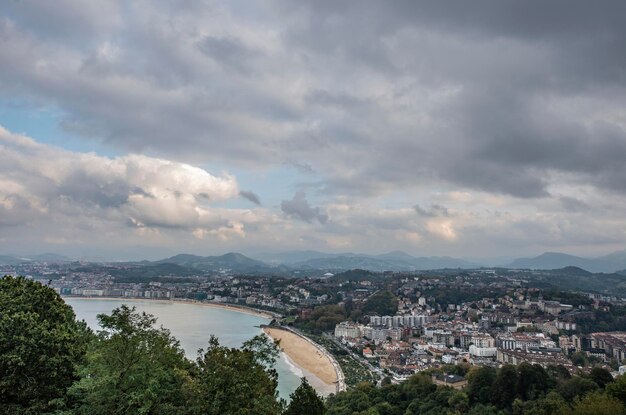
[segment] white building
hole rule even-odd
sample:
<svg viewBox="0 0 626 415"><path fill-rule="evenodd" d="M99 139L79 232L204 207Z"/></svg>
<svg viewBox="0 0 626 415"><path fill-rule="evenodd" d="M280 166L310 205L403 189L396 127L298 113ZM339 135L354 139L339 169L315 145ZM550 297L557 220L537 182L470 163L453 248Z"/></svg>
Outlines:
<svg viewBox="0 0 626 415"><path fill-rule="evenodd" d="M497 353L497 348L495 347L478 347L474 345L470 345L469 350L470 355L474 357L496 357Z"/></svg>
<svg viewBox="0 0 626 415"><path fill-rule="evenodd" d="M346 321L340 323L336 325L335 330L335 337L340 338L345 338L354 339L362 337L362 331L360 326L352 322Z"/></svg>

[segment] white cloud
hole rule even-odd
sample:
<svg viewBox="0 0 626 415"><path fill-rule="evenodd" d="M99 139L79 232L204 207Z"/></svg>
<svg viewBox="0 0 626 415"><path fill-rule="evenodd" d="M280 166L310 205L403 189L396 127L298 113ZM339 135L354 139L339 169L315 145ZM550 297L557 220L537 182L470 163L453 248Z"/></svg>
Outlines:
<svg viewBox="0 0 626 415"><path fill-rule="evenodd" d="M171 227L187 229L206 228L228 224L228 219L211 216L211 204L238 197L239 191L236 179L229 175L215 176L200 168L177 162L134 154L113 158L102 157L94 154L76 153L42 144L24 136L13 134L0 127L0 200L0 205L5 212L5 217L10 213L17 217L27 207L33 211L32 219L48 220L58 215L71 215L78 211L84 216L89 215L115 221L124 221L140 227Z"/></svg>

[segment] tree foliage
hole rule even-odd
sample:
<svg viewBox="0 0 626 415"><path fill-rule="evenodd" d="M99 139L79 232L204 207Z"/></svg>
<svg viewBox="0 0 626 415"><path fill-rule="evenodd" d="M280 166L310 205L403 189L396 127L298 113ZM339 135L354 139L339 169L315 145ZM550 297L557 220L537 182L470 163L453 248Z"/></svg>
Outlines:
<svg viewBox="0 0 626 415"><path fill-rule="evenodd" d="M300 415L304 414L311 415L323 415L325 410L323 401L316 392L309 384L305 378L302 378L300 386L290 395L290 402L284 414L285 415Z"/></svg>
<svg viewBox="0 0 626 415"><path fill-rule="evenodd" d="M167 329L154 327L156 319L150 315L136 312L134 308L123 305L108 315L102 314L97 317L103 330L98 333L98 339L92 343L87 358L87 362L81 370L82 379L70 389L72 395L78 402L75 413L86 414L173 414L182 413L185 406L184 385L189 379L189 371L192 365L187 360L177 340L172 337Z"/></svg>
<svg viewBox="0 0 626 415"><path fill-rule="evenodd" d="M233 415L280 414L283 405L277 398L278 375L275 369L267 366L273 364L278 352L276 346L263 336L258 336L245 344L243 349L228 348L220 345L215 337L211 337L207 350L200 350L197 362L197 372L193 387L195 392L191 404L191 413L195 414L218 415Z"/></svg>
<svg viewBox="0 0 626 415"><path fill-rule="evenodd" d="M392 315L396 313L398 305L398 300L390 291L386 290L382 290L375 293L367 299L363 308L363 312L366 314L388 315Z"/></svg>
<svg viewBox="0 0 626 415"><path fill-rule="evenodd" d="M78 377L76 366L83 361L90 333L84 324L76 322L73 310L50 288L21 277L6 276L0 279L0 405L2 413L37 414L61 407L67 389Z"/></svg>

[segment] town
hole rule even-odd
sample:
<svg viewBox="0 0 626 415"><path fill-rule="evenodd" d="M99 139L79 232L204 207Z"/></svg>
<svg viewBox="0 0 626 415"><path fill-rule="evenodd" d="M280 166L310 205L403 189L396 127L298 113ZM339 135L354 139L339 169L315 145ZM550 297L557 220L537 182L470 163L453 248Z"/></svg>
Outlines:
<svg viewBox="0 0 626 415"><path fill-rule="evenodd" d="M599 365L616 375L626 370L622 363L626 358L626 319L626 301L608 293L577 290L560 290L557 285L545 284L545 275L536 271L487 269L434 271L410 273L377 273L357 269L335 274L321 270L316 275L300 278L279 276L237 275L226 269L194 275L156 275L132 264L36 263L2 267L2 273L20 273L48 285L63 296L133 298L220 303L269 311L277 317L274 324L291 326L302 331L336 355L346 374L346 382L353 385L364 380L401 382L417 372L430 371L445 375L433 380L461 388L466 380L452 368L469 365L495 367L526 362L543 366L558 365L573 373L589 371Z"/></svg>

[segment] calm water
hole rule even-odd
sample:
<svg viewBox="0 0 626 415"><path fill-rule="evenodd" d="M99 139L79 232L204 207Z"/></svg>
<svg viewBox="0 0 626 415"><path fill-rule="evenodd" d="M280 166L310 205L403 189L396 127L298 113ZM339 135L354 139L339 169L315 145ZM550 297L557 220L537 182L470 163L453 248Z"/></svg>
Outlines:
<svg viewBox="0 0 626 415"><path fill-rule="evenodd" d="M198 349L206 347L209 336L214 335L219 338L220 344L231 347L239 347L247 340L262 332L258 326L269 322L267 318L224 309L192 304L184 304L166 301L145 301L63 298L67 303L73 307L78 319L85 320L90 327L97 330L98 326L96 315L103 313L110 313L113 309L125 304L136 307L138 311L144 311L158 318L157 324L169 329L174 336L179 340L188 357L192 360L196 358ZM310 383L321 393L326 396L331 390L313 375L294 366L282 352L276 364L279 377L278 391L280 396L286 399L299 385L301 376L306 376Z"/></svg>

